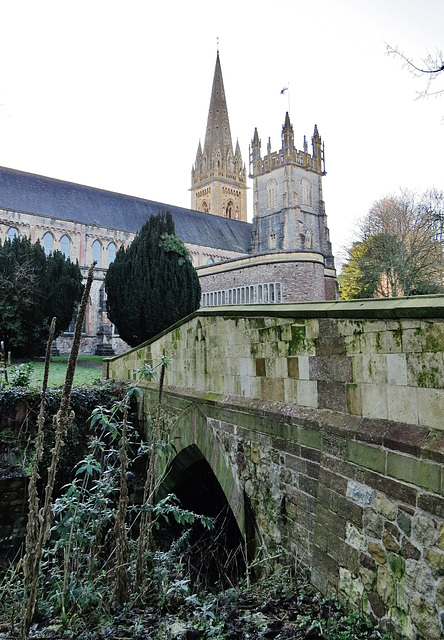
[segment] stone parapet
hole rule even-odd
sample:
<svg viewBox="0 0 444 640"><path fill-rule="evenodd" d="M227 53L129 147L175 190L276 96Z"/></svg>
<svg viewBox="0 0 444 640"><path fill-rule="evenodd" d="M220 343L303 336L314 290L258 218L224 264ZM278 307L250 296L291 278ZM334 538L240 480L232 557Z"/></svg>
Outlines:
<svg viewBox="0 0 444 640"><path fill-rule="evenodd" d="M105 376L130 380L138 379L135 371L146 364L157 365L164 349L174 360L165 377L165 411L171 415L166 433L179 457L191 447L206 458L217 477L245 537L254 530L254 541L247 539L248 548L261 553L265 564L283 548L293 563L301 562L310 568L313 583L325 593L336 591L342 599L370 614L396 637L411 640L439 640L444 632L444 358L444 297L432 296L420 298L246 306L200 310L137 349L105 361ZM144 384L146 402L157 402L155 384Z"/></svg>

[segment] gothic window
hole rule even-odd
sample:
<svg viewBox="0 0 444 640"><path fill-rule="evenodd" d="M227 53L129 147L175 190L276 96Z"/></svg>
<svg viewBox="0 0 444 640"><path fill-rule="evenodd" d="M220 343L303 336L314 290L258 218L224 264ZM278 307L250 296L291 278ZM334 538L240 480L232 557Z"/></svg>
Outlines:
<svg viewBox="0 0 444 640"><path fill-rule="evenodd" d="M311 229L307 229L306 231L305 238L305 247L308 249L312 249L313 247L313 235Z"/></svg>
<svg viewBox="0 0 444 640"><path fill-rule="evenodd" d="M60 243L60 250L64 257L68 259L70 256L70 240L68 236L64 234L61 238Z"/></svg>
<svg viewBox="0 0 444 640"><path fill-rule="evenodd" d="M101 243L97 240L95 240L92 246L93 260L94 261L96 261L98 269L99 268L101 267L101 252L102 248Z"/></svg>
<svg viewBox="0 0 444 640"><path fill-rule="evenodd" d="M43 237L43 248L46 256L48 256L52 253L53 249L53 245L54 241L53 237L51 233L47 232Z"/></svg>
<svg viewBox="0 0 444 640"><path fill-rule="evenodd" d="M302 204L309 205L307 206L312 206L312 185L310 181L306 178L302 178Z"/></svg>
<svg viewBox="0 0 444 640"><path fill-rule="evenodd" d="M12 242L13 239L19 236L18 232L16 228L10 227L7 233L7 239Z"/></svg>
<svg viewBox="0 0 444 640"><path fill-rule="evenodd" d="M277 183L275 179L270 179L267 183L266 187L267 201L267 207L270 208L275 207L277 203Z"/></svg>
<svg viewBox="0 0 444 640"><path fill-rule="evenodd" d="M108 245L107 255L107 259L108 267L115 260L116 254L116 246L113 242Z"/></svg>
<svg viewBox="0 0 444 640"><path fill-rule="evenodd" d="M232 201L229 201L226 208L226 217L231 218L233 217L233 206L234 206Z"/></svg>
<svg viewBox="0 0 444 640"><path fill-rule="evenodd" d="M203 203L202 201L201 210L203 212L208 213L209 210L208 205L205 200Z"/></svg>

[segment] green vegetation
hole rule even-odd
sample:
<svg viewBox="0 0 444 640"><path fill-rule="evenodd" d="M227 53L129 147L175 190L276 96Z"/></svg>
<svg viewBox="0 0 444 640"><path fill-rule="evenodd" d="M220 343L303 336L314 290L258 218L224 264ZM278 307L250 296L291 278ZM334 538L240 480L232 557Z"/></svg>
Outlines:
<svg viewBox="0 0 444 640"><path fill-rule="evenodd" d="M120 248L113 263L109 267L105 280L108 314L110 319L116 326L122 339L133 347L145 342L195 310L199 307L201 292L197 274L191 263L188 251L183 243L174 233L174 224L171 216L168 212L166 215L152 216L144 226L127 249Z"/></svg>
<svg viewBox="0 0 444 640"><path fill-rule="evenodd" d="M0 242L0 342L4 342L5 352L12 352L13 357L26 356L43 353L48 335L49 326L53 317L57 317L55 337L68 328L74 314L76 305L82 296L82 278L79 266L63 256L58 250L47 257L40 243L32 244L28 237L17 238L12 241Z"/></svg>
<svg viewBox="0 0 444 640"><path fill-rule="evenodd" d="M45 365L43 359L35 359L29 362L13 362L11 366L7 368L8 382L10 386L28 386L39 390L42 386ZM77 362L74 375L74 386L79 387L95 383L102 378L102 364L103 358L100 356L79 356ZM48 387L59 387L63 385L65 379L68 361L68 355L52 356L49 372L49 376ZM5 381L3 375L0 376L0 388Z"/></svg>

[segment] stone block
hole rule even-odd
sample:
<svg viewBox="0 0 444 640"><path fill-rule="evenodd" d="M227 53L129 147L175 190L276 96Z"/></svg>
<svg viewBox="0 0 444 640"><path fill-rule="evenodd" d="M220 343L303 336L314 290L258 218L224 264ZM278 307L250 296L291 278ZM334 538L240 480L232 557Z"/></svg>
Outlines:
<svg viewBox="0 0 444 640"><path fill-rule="evenodd" d="M359 506L340 495L332 491L331 506L332 510L339 514L348 521L348 524L361 528L362 526L362 519L363 509Z"/></svg>
<svg viewBox="0 0 444 640"><path fill-rule="evenodd" d="M323 465L320 468L319 476L319 480L324 486L337 493L344 496L346 495L348 487L348 483L346 478L342 475L338 473L335 473L329 470Z"/></svg>
<svg viewBox="0 0 444 640"><path fill-rule="evenodd" d="M374 497L374 493L373 489L355 481L349 479L347 486L346 495L347 499L358 505L362 507L368 507L372 505Z"/></svg>
<svg viewBox="0 0 444 640"><path fill-rule="evenodd" d="M287 358L287 374L289 378L299 379L299 358L296 356L292 356Z"/></svg>
<svg viewBox="0 0 444 640"><path fill-rule="evenodd" d="M419 353L423 352L424 345L424 341L421 332L418 332L419 324L418 322L418 327L414 328L403 328L403 352L410 354L415 352Z"/></svg>
<svg viewBox="0 0 444 640"><path fill-rule="evenodd" d="M418 402L419 424L421 425L440 430L444 430L444 414L443 410L444 402L444 389L434 389L418 388L417 391Z"/></svg>
<svg viewBox="0 0 444 640"><path fill-rule="evenodd" d="M407 385L407 365L406 356L403 352L399 354L387 354L387 381L389 385L400 385L404 386Z"/></svg>
<svg viewBox="0 0 444 640"><path fill-rule="evenodd" d="M281 379L261 378L261 397L266 400L270 401L279 402L284 402L285 398L284 385L284 381Z"/></svg>
<svg viewBox="0 0 444 640"><path fill-rule="evenodd" d="M364 533L372 538L381 539L382 534L383 530L383 517L374 510L370 508L367 508L363 510L362 522L363 528Z"/></svg>
<svg viewBox="0 0 444 640"><path fill-rule="evenodd" d="M410 425L403 423L394 423L389 428L383 439L384 446L390 449L409 454L416 457L421 457L423 444L425 443L429 434L429 429L415 425Z"/></svg>
<svg viewBox="0 0 444 640"><path fill-rule="evenodd" d="M346 542L351 546L359 551L365 553L367 550L367 538L359 528L355 526L352 522L347 522L346 527Z"/></svg>
<svg viewBox="0 0 444 640"><path fill-rule="evenodd" d="M346 400L345 384L342 382L318 380L317 385L317 399L319 408L342 412L342 413L346 413L346 409L347 405Z"/></svg>
<svg viewBox="0 0 444 640"><path fill-rule="evenodd" d="M318 399L317 382L309 380L297 380L297 403L303 406L316 408L318 405Z"/></svg>
<svg viewBox="0 0 444 640"><path fill-rule="evenodd" d="M422 461L411 457L389 451L387 454L387 475L409 483L414 484L427 490L435 493L439 493L441 486L441 469L439 465L426 461Z"/></svg>
<svg viewBox="0 0 444 640"><path fill-rule="evenodd" d="M340 336L352 336L356 334L359 334L363 332L363 324L364 324L361 320L341 319L338 322L338 332Z"/></svg>
<svg viewBox="0 0 444 640"><path fill-rule="evenodd" d="M388 415L387 400L387 388L385 385L367 384L363 384L361 387L362 413L363 417L387 419Z"/></svg>
<svg viewBox="0 0 444 640"><path fill-rule="evenodd" d="M298 391L297 380L290 378L285 378L283 381L284 385L285 403L289 404L294 405L298 404Z"/></svg>
<svg viewBox="0 0 444 640"><path fill-rule="evenodd" d="M377 490L384 493L388 496L402 503L416 507L417 501L418 499L418 507L422 496L418 496L418 489L398 481L390 479L385 475L374 473L373 471L367 470L364 475L365 477L365 483ZM430 494L422 494L425 496L430 496ZM443 509L444 507L444 500L443 502Z"/></svg>
<svg viewBox="0 0 444 640"><path fill-rule="evenodd" d="M378 594L387 607L394 605L396 595L395 588L395 582L393 577L386 564L384 564L379 566L377 571L376 588Z"/></svg>
<svg viewBox="0 0 444 640"><path fill-rule="evenodd" d="M346 410L348 414L356 415L360 416L362 413L361 388L359 384L354 383L350 383L345 385L346 400Z"/></svg>
<svg viewBox="0 0 444 640"><path fill-rule="evenodd" d="M308 380L310 379L309 368L309 364L310 356L301 355L303 356L298 356L298 361L299 379L304 380Z"/></svg>
<svg viewBox="0 0 444 640"><path fill-rule="evenodd" d="M354 463L380 473L385 473L386 457L386 452L378 447L365 444L355 441L348 441L348 460Z"/></svg>
<svg viewBox="0 0 444 640"><path fill-rule="evenodd" d="M444 553L435 550L430 548L424 548L424 559L427 564L430 568L432 572L433 578L437 579L444 576Z"/></svg>
<svg viewBox="0 0 444 640"><path fill-rule="evenodd" d="M375 496L374 505L376 511L383 516L389 520L394 521L396 517L397 513L397 503L387 497L384 493L376 492Z"/></svg>
<svg viewBox="0 0 444 640"><path fill-rule="evenodd" d="M413 623L416 627L420 637L425 638L428 640L442 640L442 628L438 614L435 608L427 599L416 596L412 598L411 603L410 615Z"/></svg>
<svg viewBox="0 0 444 640"><path fill-rule="evenodd" d="M371 354L359 354L352 357L353 382L361 382L375 384L387 384L387 356L384 354L369 353Z"/></svg>
<svg viewBox="0 0 444 640"><path fill-rule="evenodd" d="M426 352L424 353L408 353L406 357L407 365L407 372L408 384L413 387L417 386L421 387L443 389L444 387L444 353L436 353Z"/></svg>
<svg viewBox="0 0 444 640"><path fill-rule="evenodd" d="M428 547L432 547L436 544L438 537L438 532L435 520L428 515L419 513L416 513L413 518L412 531L412 539L422 545Z"/></svg>

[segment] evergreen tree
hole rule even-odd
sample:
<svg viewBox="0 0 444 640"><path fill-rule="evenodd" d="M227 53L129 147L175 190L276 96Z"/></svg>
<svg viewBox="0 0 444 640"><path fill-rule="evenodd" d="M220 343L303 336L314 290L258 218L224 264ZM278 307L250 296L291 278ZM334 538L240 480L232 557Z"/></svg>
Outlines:
<svg viewBox="0 0 444 640"><path fill-rule="evenodd" d="M47 256L39 242L33 244L28 237L17 238L0 245L0 340L4 342L6 350L11 350L15 356L29 356L41 352L47 340L50 322L53 317L57 317L56 336L67 329L74 313L76 304L80 299L83 289L80 268L57 251Z"/></svg>
<svg viewBox="0 0 444 640"><path fill-rule="evenodd" d="M110 319L116 326L122 339L131 346L135 346L153 337L199 307L201 292L197 274L189 258L189 253L184 244L175 234L174 225L171 214L152 216L137 235L128 249L120 248L113 263L109 266L105 280L108 314Z"/></svg>

